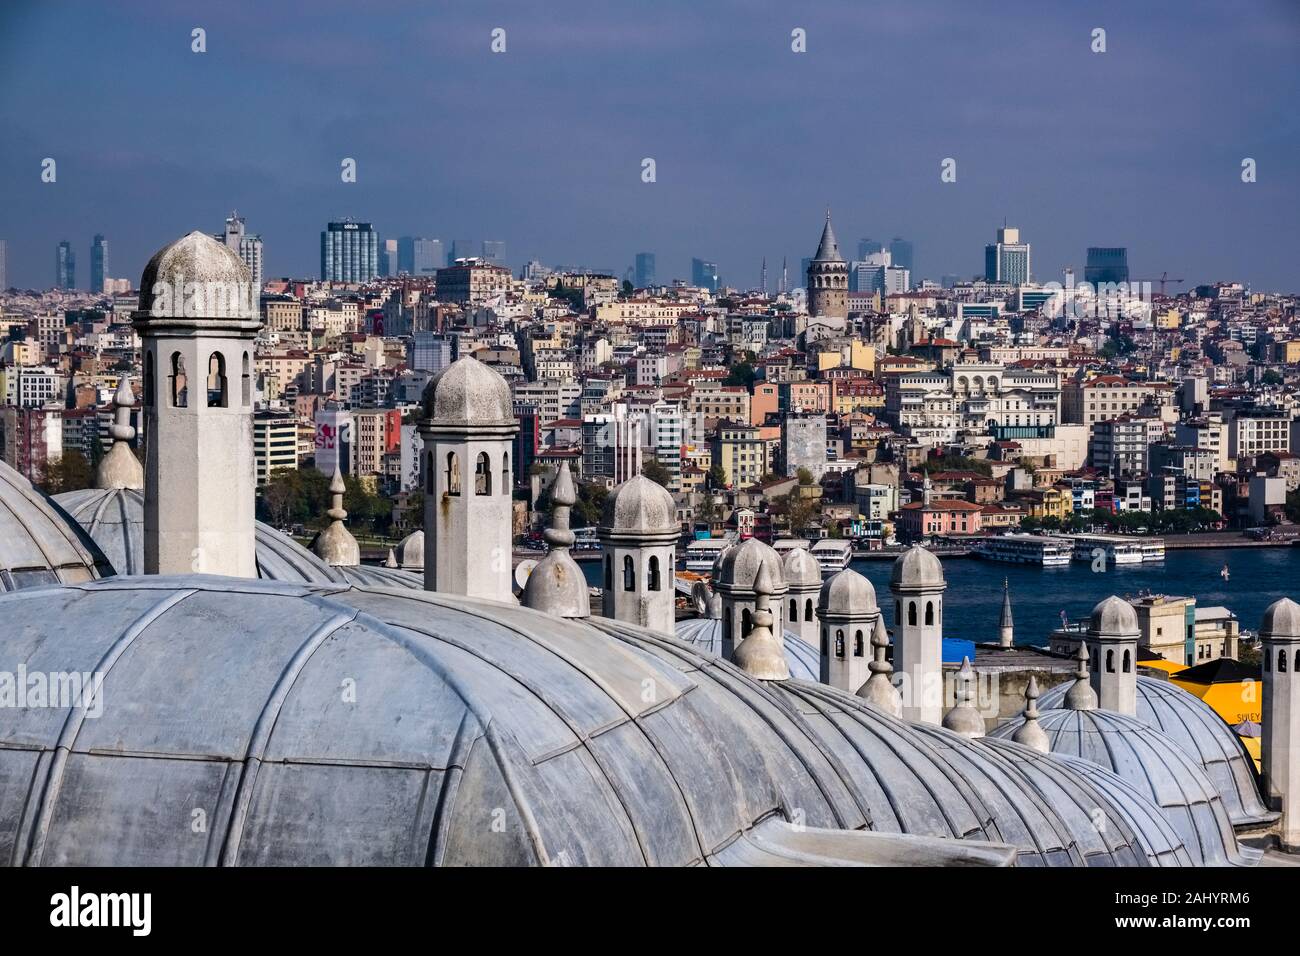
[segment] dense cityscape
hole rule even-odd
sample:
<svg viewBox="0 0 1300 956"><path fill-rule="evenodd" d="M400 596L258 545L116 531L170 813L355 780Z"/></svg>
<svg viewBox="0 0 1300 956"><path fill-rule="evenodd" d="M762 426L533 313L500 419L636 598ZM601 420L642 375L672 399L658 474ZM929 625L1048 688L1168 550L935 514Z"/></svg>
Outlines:
<svg viewBox="0 0 1300 956"><path fill-rule="evenodd" d="M582 2L583 14L502 7L502 27L464 9L212 9L210 24L182 12L25 7L1 13L0 63L31 90L0 83L0 124L16 147L0 155L0 865L36 874L0 896L21 922L131 930L248 911L281 892L251 873L192 890L190 869L297 868L282 899L329 899L368 927L434 901L466 919L451 895L378 882L340 894L337 869L395 867L1225 868L1207 881L1047 874L1027 893L899 883L890 898L1012 904L1017 929L1035 916L1085 926L1243 929L1286 908L1247 891L1300 857L1300 282L1293 282L1294 135L1285 58L1300 21L1271 0L1249 17L1203 8L1168 18L1102 0L1106 21L1007 0L1000 25L952 0L899 9L829 3L805 25L764 4L749 12L669 1L657 16ZM1074 899L1066 917L1032 901Z"/></svg>

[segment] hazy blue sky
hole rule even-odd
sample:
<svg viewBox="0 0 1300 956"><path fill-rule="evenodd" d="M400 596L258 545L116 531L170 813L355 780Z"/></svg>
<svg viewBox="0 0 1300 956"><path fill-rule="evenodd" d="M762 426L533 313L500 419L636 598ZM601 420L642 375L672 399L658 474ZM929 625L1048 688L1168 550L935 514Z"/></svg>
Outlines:
<svg viewBox="0 0 1300 956"><path fill-rule="evenodd" d="M266 275L316 275L323 222L346 215L373 221L381 234L503 239L515 267L526 259L625 268L638 250L657 252L660 278L687 275L691 255L717 260L724 282L754 286L763 254L774 282L783 254L794 272L815 246L828 202L846 253L862 238L912 237L921 277L980 271L983 247L1005 216L1033 245L1036 279L1056 279L1065 264L1081 269L1086 245L1127 245L1134 275L1246 280L1257 288L1300 290L1300 4L1295 0L1085 2L938 0L759 3L662 0L575 2L340 2L183 4L172 0L70 3L0 2L0 237L8 240L9 284L48 287L58 240L74 241L80 285L88 284L90 236L100 230L110 239L110 275L136 279L152 250L194 227L215 231L236 206L265 239ZM357 159L358 183L340 182L341 158ZM58 183L40 183L43 157L58 160ZM1242 157L1258 161L1258 183L1240 182ZM190 30L206 28L208 53L191 53ZM490 30L507 30L507 53L490 53ZM640 182L642 157L656 159L658 182ZM944 157L957 159L957 183L939 182ZM790 32L806 28L808 53L791 53ZM1107 53L1089 51L1094 27L1107 29Z"/></svg>

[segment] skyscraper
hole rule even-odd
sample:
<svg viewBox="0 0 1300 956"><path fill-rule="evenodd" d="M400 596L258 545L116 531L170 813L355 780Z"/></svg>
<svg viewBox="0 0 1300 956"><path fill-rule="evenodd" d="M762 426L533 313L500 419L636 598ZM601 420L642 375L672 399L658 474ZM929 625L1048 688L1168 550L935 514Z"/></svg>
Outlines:
<svg viewBox="0 0 1300 956"><path fill-rule="evenodd" d="M914 249L912 242L901 237L895 237L891 242L889 248L893 266L906 269L915 276Z"/></svg>
<svg viewBox="0 0 1300 956"><path fill-rule="evenodd" d="M497 240L483 240L482 245L482 258L489 262L497 264L504 264L505 256L505 242Z"/></svg>
<svg viewBox="0 0 1300 956"><path fill-rule="evenodd" d="M1030 245L1026 243L1021 243L1018 228L1004 226L997 231L997 243L986 246L985 257L985 280L989 282L998 282L1016 285L1028 283L1032 275L1031 268Z"/></svg>
<svg viewBox="0 0 1300 956"><path fill-rule="evenodd" d="M1130 280L1127 259L1127 251L1125 247L1088 247L1086 255L1085 281L1093 285L1101 283L1126 283Z"/></svg>
<svg viewBox="0 0 1300 956"><path fill-rule="evenodd" d="M859 239L858 246L858 261L869 261L872 256L886 250L887 248L884 243L868 238Z"/></svg>
<svg viewBox="0 0 1300 956"><path fill-rule="evenodd" d="M637 288L648 288L656 283L656 262L655 253L643 252L637 254L635 258L635 276L634 283Z"/></svg>
<svg viewBox="0 0 1300 956"><path fill-rule="evenodd" d="M385 277L392 277L397 275L400 269L399 241L395 239L387 239L380 242L379 261L379 273Z"/></svg>
<svg viewBox="0 0 1300 956"><path fill-rule="evenodd" d="M69 241L63 240L58 245L56 253L56 265L55 288L68 290L75 289L75 255Z"/></svg>
<svg viewBox="0 0 1300 956"><path fill-rule="evenodd" d="M103 293L105 286L105 278L108 267L108 248L107 241L102 234L97 234L93 237L91 249L91 291L95 293Z"/></svg>
<svg viewBox="0 0 1300 956"><path fill-rule="evenodd" d="M365 283L373 280L378 272L378 237L371 224L346 219L328 223L326 229L321 234L321 277L323 281L346 283Z"/></svg>
<svg viewBox="0 0 1300 956"><path fill-rule="evenodd" d="M256 296L260 296L263 282L263 263L262 240L260 235L245 233L245 219L233 211L226 220L224 233L214 235L216 239L238 254L250 271Z"/></svg>
<svg viewBox="0 0 1300 956"><path fill-rule="evenodd" d="M399 272L415 276L432 277L436 275L436 271L444 265L443 246L441 240L410 236L398 239L397 267Z"/></svg>
<svg viewBox="0 0 1300 956"><path fill-rule="evenodd" d="M7 279L7 266L6 262L7 250L6 240L0 239L0 292L8 288Z"/></svg>
<svg viewBox="0 0 1300 956"><path fill-rule="evenodd" d="M451 242L447 262L448 267L454 265L457 259L471 258L475 256L472 241L467 239L453 239Z"/></svg>
<svg viewBox="0 0 1300 956"><path fill-rule="evenodd" d="M718 272L716 263L697 258L692 258L692 285L714 292L718 291Z"/></svg>

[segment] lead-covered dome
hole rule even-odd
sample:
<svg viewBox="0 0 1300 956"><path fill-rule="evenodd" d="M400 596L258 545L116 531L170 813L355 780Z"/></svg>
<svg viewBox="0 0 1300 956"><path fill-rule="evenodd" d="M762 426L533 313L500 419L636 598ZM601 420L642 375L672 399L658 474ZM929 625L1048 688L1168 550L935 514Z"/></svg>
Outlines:
<svg viewBox="0 0 1300 956"><path fill-rule="evenodd" d="M679 620L675 625L675 635L678 640L688 643L705 653L715 656L721 656L723 636L722 621L713 616ZM791 677L812 681L820 680L820 655L818 650L793 631L785 630L782 635L784 653Z"/></svg>
<svg viewBox="0 0 1300 956"><path fill-rule="evenodd" d="M602 537L615 541L620 539L635 540L658 538L673 540L680 534L680 526L676 516L676 506L670 493L662 486L642 474L638 474L619 485L605 500L598 532Z"/></svg>
<svg viewBox="0 0 1300 956"><path fill-rule="evenodd" d="M492 368L470 356L464 356L445 368L426 386L422 401L424 419L432 419L434 424L484 426L514 426L516 422L510 389L504 378Z"/></svg>
<svg viewBox="0 0 1300 956"><path fill-rule="evenodd" d="M895 561L891 573L891 587L908 588L942 588L946 586L945 578L940 560L928 550L919 545L914 545Z"/></svg>
<svg viewBox="0 0 1300 956"><path fill-rule="evenodd" d="M773 594L784 594L787 590L780 555L764 542L751 537L726 550L715 565L713 587L726 592L752 592L760 567L766 565L774 583Z"/></svg>
<svg viewBox="0 0 1300 956"><path fill-rule="evenodd" d="M878 610L874 586L865 576L850 568L846 568L826 579L821 588L818 605L819 612L826 615L842 616L868 614Z"/></svg>
<svg viewBox="0 0 1300 956"><path fill-rule="evenodd" d="M75 522L68 521L51 502L24 477L5 463L0 462L0 592L45 585L79 583L113 573L112 565Z"/></svg>
<svg viewBox="0 0 1300 956"><path fill-rule="evenodd" d="M1237 843L1232 821L1219 792L1198 764L1168 737L1132 717L1112 711L1094 710L1051 710L1039 713L1038 723L1047 736L1052 753L1081 758L1118 775L1160 807L1198 865L1251 865L1259 861L1260 851ZM1002 724L992 732L994 737L1009 738L1023 722L1023 716Z"/></svg>
<svg viewBox="0 0 1300 956"><path fill-rule="evenodd" d="M1199 764L1222 798L1234 825L1248 826L1270 823L1277 815L1265 807L1254 762L1241 741L1228 724L1207 703L1168 681L1142 676L1136 676L1136 718L1144 724L1164 734ZM1073 682L1065 682L1044 693L1038 702L1040 710L1065 708L1066 695Z"/></svg>
<svg viewBox="0 0 1300 956"><path fill-rule="evenodd" d="M1300 604L1289 598L1284 597L1273 603L1267 608L1263 616L1260 630L1262 635L1300 636Z"/></svg>
<svg viewBox="0 0 1300 956"><path fill-rule="evenodd" d="M259 322L259 290L254 288L250 271L236 252L202 232L195 230L163 247L148 261L140 281L139 317L146 319L183 319L187 320L219 318Z"/></svg>
<svg viewBox="0 0 1300 956"><path fill-rule="evenodd" d="M788 587L803 589L822 588L822 577L820 564L807 549L799 547L790 549L782 559L783 574Z"/></svg>
<svg viewBox="0 0 1300 956"><path fill-rule="evenodd" d="M1123 599L1113 595L1105 598L1096 605L1090 615L1089 630L1093 633L1105 635L1136 635L1140 633L1139 623L1136 612L1131 604Z"/></svg>

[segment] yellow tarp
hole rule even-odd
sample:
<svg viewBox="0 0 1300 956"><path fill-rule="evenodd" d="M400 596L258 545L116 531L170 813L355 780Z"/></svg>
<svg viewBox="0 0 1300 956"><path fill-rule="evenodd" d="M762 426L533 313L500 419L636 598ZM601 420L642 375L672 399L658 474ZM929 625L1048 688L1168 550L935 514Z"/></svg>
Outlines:
<svg viewBox="0 0 1300 956"><path fill-rule="evenodd" d="M1250 680L1202 684L1179 680L1175 675L1170 682L1207 702L1231 727L1246 720L1260 722L1262 718L1261 696L1262 692L1262 681Z"/></svg>
<svg viewBox="0 0 1300 956"><path fill-rule="evenodd" d="M1181 671L1187 669L1186 665L1172 661L1162 659L1158 660L1148 660L1139 662L1139 667L1146 668L1152 668L1164 671L1172 675Z"/></svg>

